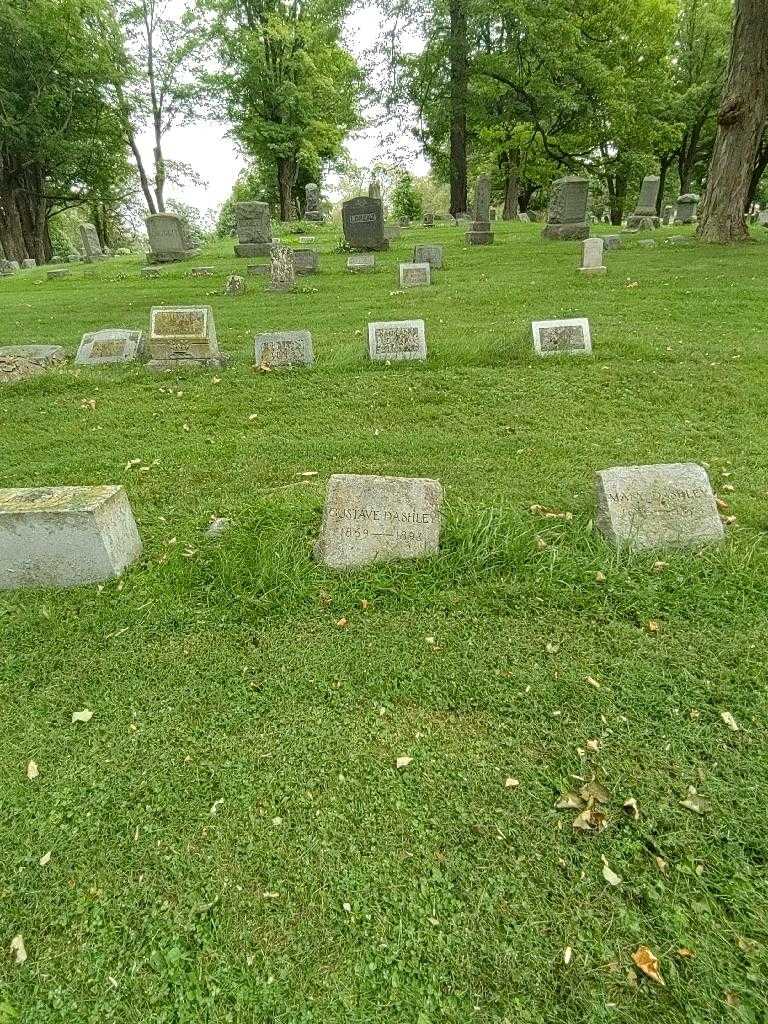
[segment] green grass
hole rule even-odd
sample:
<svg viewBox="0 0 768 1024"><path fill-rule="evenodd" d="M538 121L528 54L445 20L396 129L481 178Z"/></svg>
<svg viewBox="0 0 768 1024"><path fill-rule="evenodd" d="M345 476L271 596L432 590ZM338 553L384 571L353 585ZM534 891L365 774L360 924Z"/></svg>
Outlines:
<svg viewBox="0 0 768 1024"><path fill-rule="evenodd" d="M348 276L333 227L317 229L323 271L291 295L270 294L259 277L239 299L221 295L225 274L243 266L222 242L193 262L217 266L216 279L190 278L186 264L142 280L137 258L124 258L48 283L42 271L0 280L1 342L55 342L74 354L82 332L112 325L147 329L150 304L211 303L228 369L157 377L139 368L66 370L0 391L0 486L123 483L145 543L144 557L118 584L0 596L0 1021L30 1024L540 1024L768 1022L768 883L766 713L768 602L768 232L742 248L626 246L606 256L608 275L586 279L577 272L579 244L542 242L537 225L497 225L494 247L467 249L460 228L407 229L371 275ZM738 519L720 550L670 554L659 573L652 557L616 555L592 532L592 472L614 464L702 461ZM339 575L311 562L326 480L333 471L437 476L447 491L441 555ZM430 355L425 365L373 366L362 355L368 319L424 318ZM258 375L249 366L255 332L311 328L317 368ZM529 321L566 315L590 317L594 359L533 360ZM573 833L571 813L553 809L561 790L594 776L611 791L607 829L595 837ZM396 266L419 240L444 243L447 263L431 288L396 294ZM632 951L644 943L660 958L665 988L630 974ZM202 537L211 515L229 516L234 526L218 545ZM573 513L572 521L539 519L529 509L535 503ZM680 806L690 785L708 802L701 816ZM30 959L21 967L5 955L20 931ZM603 858L624 881L613 888L602 878ZM621 811L629 795L639 802L637 822ZM92 708L90 723L71 725L71 712ZM720 712L731 711L741 730L728 730ZM29 758L39 764L40 778L26 780ZM404 772L393 767L401 753L414 757Z"/></svg>

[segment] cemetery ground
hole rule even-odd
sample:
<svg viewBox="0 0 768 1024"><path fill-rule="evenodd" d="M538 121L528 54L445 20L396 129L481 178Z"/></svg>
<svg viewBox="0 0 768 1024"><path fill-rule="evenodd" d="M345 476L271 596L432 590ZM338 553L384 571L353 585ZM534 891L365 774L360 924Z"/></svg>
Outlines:
<svg viewBox="0 0 768 1024"><path fill-rule="evenodd" d="M496 224L494 246L467 249L459 227L407 228L371 274L347 274L336 227L313 227L322 267L291 295L266 292L266 278L249 277L246 296L221 295L227 272L246 270L225 241L149 280L139 277L139 257L121 258L48 282L42 269L0 280L2 343L58 343L73 357L82 333L104 327L147 328L152 304L211 304L228 368L156 376L137 366L57 371L0 391L1 486L119 483L126 487L144 543L144 557L118 581L73 590L4 592L0 597L0 778L0 1021L327 1024L765 1022L768 961L766 686L768 471L768 232L739 248L661 245L646 251L629 235L598 278L578 273L580 243L544 243L540 225ZM340 472L435 477L445 488L443 541L438 557L336 573L311 561L328 476ZM721 548L637 555L615 554L593 530L593 471L612 465L703 462L732 522ZM363 354L367 321L413 318L427 322L427 363L371 364ZM260 331L307 328L313 332L316 367L263 373L251 369L253 336ZM592 327L593 357L533 358L531 320L586 315ZM430 287L398 292L395 272L418 241L445 244L445 265ZM574 829L581 807L555 808L563 793L589 785L599 832ZM657 958L663 985L642 971L643 946ZM204 536L213 515L232 520L218 542ZM216 267L212 279L188 276L196 262ZM20 933L28 959L6 955ZM657 231L659 240L691 229Z"/></svg>

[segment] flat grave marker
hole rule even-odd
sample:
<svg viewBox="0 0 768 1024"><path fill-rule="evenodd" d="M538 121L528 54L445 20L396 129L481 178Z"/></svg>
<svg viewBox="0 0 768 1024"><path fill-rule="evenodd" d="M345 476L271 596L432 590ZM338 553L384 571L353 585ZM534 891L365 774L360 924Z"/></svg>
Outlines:
<svg viewBox="0 0 768 1024"><path fill-rule="evenodd" d="M149 350L151 358L147 366L150 370L176 369L186 366L223 366L225 359L218 346L212 308L208 306L192 307L152 307L150 317Z"/></svg>
<svg viewBox="0 0 768 1024"><path fill-rule="evenodd" d="M589 321L585 318L572 318L558 320L538 321L532 322L534 349L536 354L543 357L565 354L573 355L582 354L591 354L592 348Z"/></svg>
<svg viewBox="0 0 768 1024"><path fill-rule="evenodd" d="M399 287L404 289L427 286L431 285L431 265L427 262L421 263L403 263L399 264Z"/></svg>
<svg viewBox="0 0 768 1024"><path fill-rule="evenodd" d="M372 322L368 324L368 347L370 359L376 361L424 360L427 356L424 320L406 320L404 321Z"/></svg>
<svg viewBox="0 0 768 1024"><path fill-rule="evenodd" d="M255 366L268 368L287 367L298 365L313 365L314 361L313 343L311 332L307 330L267 332L256 335L254 346Z"/></svg>

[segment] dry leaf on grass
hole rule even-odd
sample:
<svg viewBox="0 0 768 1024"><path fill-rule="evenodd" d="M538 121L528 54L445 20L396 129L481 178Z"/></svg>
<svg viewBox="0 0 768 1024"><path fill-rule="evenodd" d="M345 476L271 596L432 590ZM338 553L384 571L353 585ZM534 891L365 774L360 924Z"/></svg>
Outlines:
<svg viewBox="0 0 768 1024"><path fill-rule="evenodd" d="M74 711L71 718L72 723L86 723L90 721L93 716L93 711L86 708L81 711Z"/></svg>
<svg viewBox="0 0 768 1024"><path fill-rule="evenodd" d="M602 685L592 676L586 676L586 682L590 685L594 687L599 689Z"/></svg>
<svg viewBox="0 0 768 1024"><path fill-rule="evenodd" d="M562 512L554 510L538 504L530 505L530 511L534 514L550 519L561 519L567 521L571 521L574 515L570 512Z"/></svg>
<svg viewBox="0 0 768 1024"><path fill-rule="evenodd" d="M659 632L660 625L657 620L650 620L647 624L646 628L648 632L654 634Z"/></svg>
<svg viewBox="0 0 768 1024"><path fill-rule="evenodd" d="M340 628L345 628L348 624L348 620L345 616L335 622L335 625Z"/></svg>
<svg viewBox="0 0 768 1024"><path fill-rule="evenodd" d="M640 815L636 799L631 796L624 801L622 806L624 811L634 819L632 820L638 820Z"/></svg>
<svg viewBox="0 0 768 1024"><path fill-rule="evenodd" d="M580 810L584 807L584 803L579 794L572 790L569 790L558 799L555 805L555 809L566 810Z"/></svg>
<svg viewBox="0 0 768 1024"><path fill-rule="evenodd" d="M407 767L412 763L413 759L412 757L405 755L397 757L395 764L397 769L403 769Z"/></svg>
<svg viewBox="0 0 768 1024"><path fill-rule="evenodd" d="M733 731L739 731L739 727L733 715L728 711L722 711L720 714L721 720Z"/></svg>
<svg viewBox="0 0 768 1024"><path fill-rule="evenodd" d="M658 984L662 986L666 984L661 976L659 962L657 958L647 946L641 945L632 955L632 959L635 964L645 975Z"/></svg>
<svg viewBox="0 0 768 1024"><path fill-rule="evenodd" d="M22 934L17 934L12 940L10 946L10 954L13 958L16 965L22 965L27 959L27 954Z"/></svg>
<svg viewBox="0 0 768 1024"><path fill-rule="evenodd" d="M209 812L210 816L217 816L219 808L224 802L224 798L219 798L214 802L210 808Z"/></svg>
<svg viewBox="0 0 768 1024"><path fill-rule="evenodd" d="M28 780L34 780L38 778L40 773L37 764L34 760L30 760L28 763L26 772Z"/></svg>
<svg viewBox="0 0 768 1024"><path fill-rule="evenodd" d="M602 583L606 582L607 578L605 574L601 571L598 571L595 576L595 582Z"/></svg>
<svg viewBox="0 0 768 1024"><path fill-rule="evenodd" d="M598 752L600 747L599 739L589 739L586 743L586 749L592 752Z"/></svg>
<svg viewBox="0 0 768 1024"><path fill-rule="evenodd" d="M682 947L677 949L677 955L683 958L689 958L694 956L693 951L686 947Z"/></svg>
<svg viewBox="0 0 768 1024"><path fill-rule="evenodd" d="M622 880L609 866L605 860L605 858L603 858L602 876L609 885L613 886L617 886L621 884Z"/></svg>
<svg viewBox="0 0 768 1024"><path fill-rule="evenodd" d="M52 851L47 851L39 860L39 866L43 867L47 866L50 862L52 854Z"/></svg>
<svg viewBox="0 0 768 1024"><path fill-rule="evenodd" d="M599 832L605 829L607 822L606 815L602 812L592 807L588 807L574 818L572 823L572 827L577 830L589 833L594 832Z"/></svg>
<svg viewBox="0 0 768 1024"><path fill-rule="evenodd" d="M693 812L699 814L704 814L708 808L708 803L698 795L694 787L689 785L686 798L683 800L679 801L680 805Z"/></svg>
<svg viewBox="0 0 768 1024"><path fill-rule="evenodd" d="M572 947L568 946L563 950L563 960L565 965L568 966L572 960L573 952Z"/></svg>
<svg viewBox="0 0 768 1024"><path fill-rule="evenodd" d="M588 803L590 800L606 804L610 801L610 794L607 789L598 782L594 780L584 784L579 791L582 800Z"/></svg>

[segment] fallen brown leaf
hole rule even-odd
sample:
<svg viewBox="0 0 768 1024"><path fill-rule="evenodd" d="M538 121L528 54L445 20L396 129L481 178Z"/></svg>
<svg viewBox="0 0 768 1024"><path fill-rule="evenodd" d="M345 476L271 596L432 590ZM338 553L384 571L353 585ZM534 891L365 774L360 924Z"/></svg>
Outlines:
<svg viewBox="0 0 768 1024"><path fill-rule="evenodd" d="M632 955L632 959L636 966L648 977L655 982L663 986L665 983L661 975L660 970L659 962L657 958L647 946L641 945Z"/></svg>
<svg viewBox="0 0 768 1024"><path fill-rule="evenodd" d="M400 770L405 768L409 766L413 761L412 757L406 755L402 755L397 758L395 764L396 768Z"/></svg>
<svg viewBox="0 0 768 1024"><path fill-rule="evenodd" d="M624 801L622 806L624 811L631 816L634 820L638 820L640 815L636 799L631 796Z"/></svg>
<svg viewBox="0 0 768 1024"><path fill-rule="evenodd" d="M10 954L13 958L16 965L21 965L25 963L27 959L27 954L24 942L23 936L20 932L12 939L10 947Z"/></svg>
<svg viewBox="0 0 768 1024"><path fill-rule="evenodd" d="M593 807L588 807L575 817L572 823L572 827L577 830L587 832L599 832L605 829L607 823L607 819L604 813Z"/></svg>
<svg viewBox="0 0 768 1024"><path fill-rule="evenodd" d="M720 714L721 720L733 731L739 731L739 727L733 715L728 711L722 711Z"/></svg>
<svg viewBox="0 0 768 1024"><path fill-rule="evenodd" d="M579 794L572 790L569 790L558 799L555 805L555 809L566 810L581 810L585 805Z"/></svg>
<svg viewBox="0 0 768 1024"><path fill-rule="evenodd" d="M606 788L598 782L594 780L584 784L580 789L579 794L584 802L594 801L605 804L609 802L611 798L610 794Z"/></svg>
<svg viewBox="0 0 768 1024"><path fill-rule="evenodd" d="M28 780L32 781L38 778L40 773L37 764L33 759L28 762L27 770L26 772Z"/></svg>
<svg viewBox="0 0 768 1024"><path fill-rule="evenodd" d="M86 723L90 721L93 716L93 711L86 708L81 711L74 711L71 718L72 723Z"/></svg>

